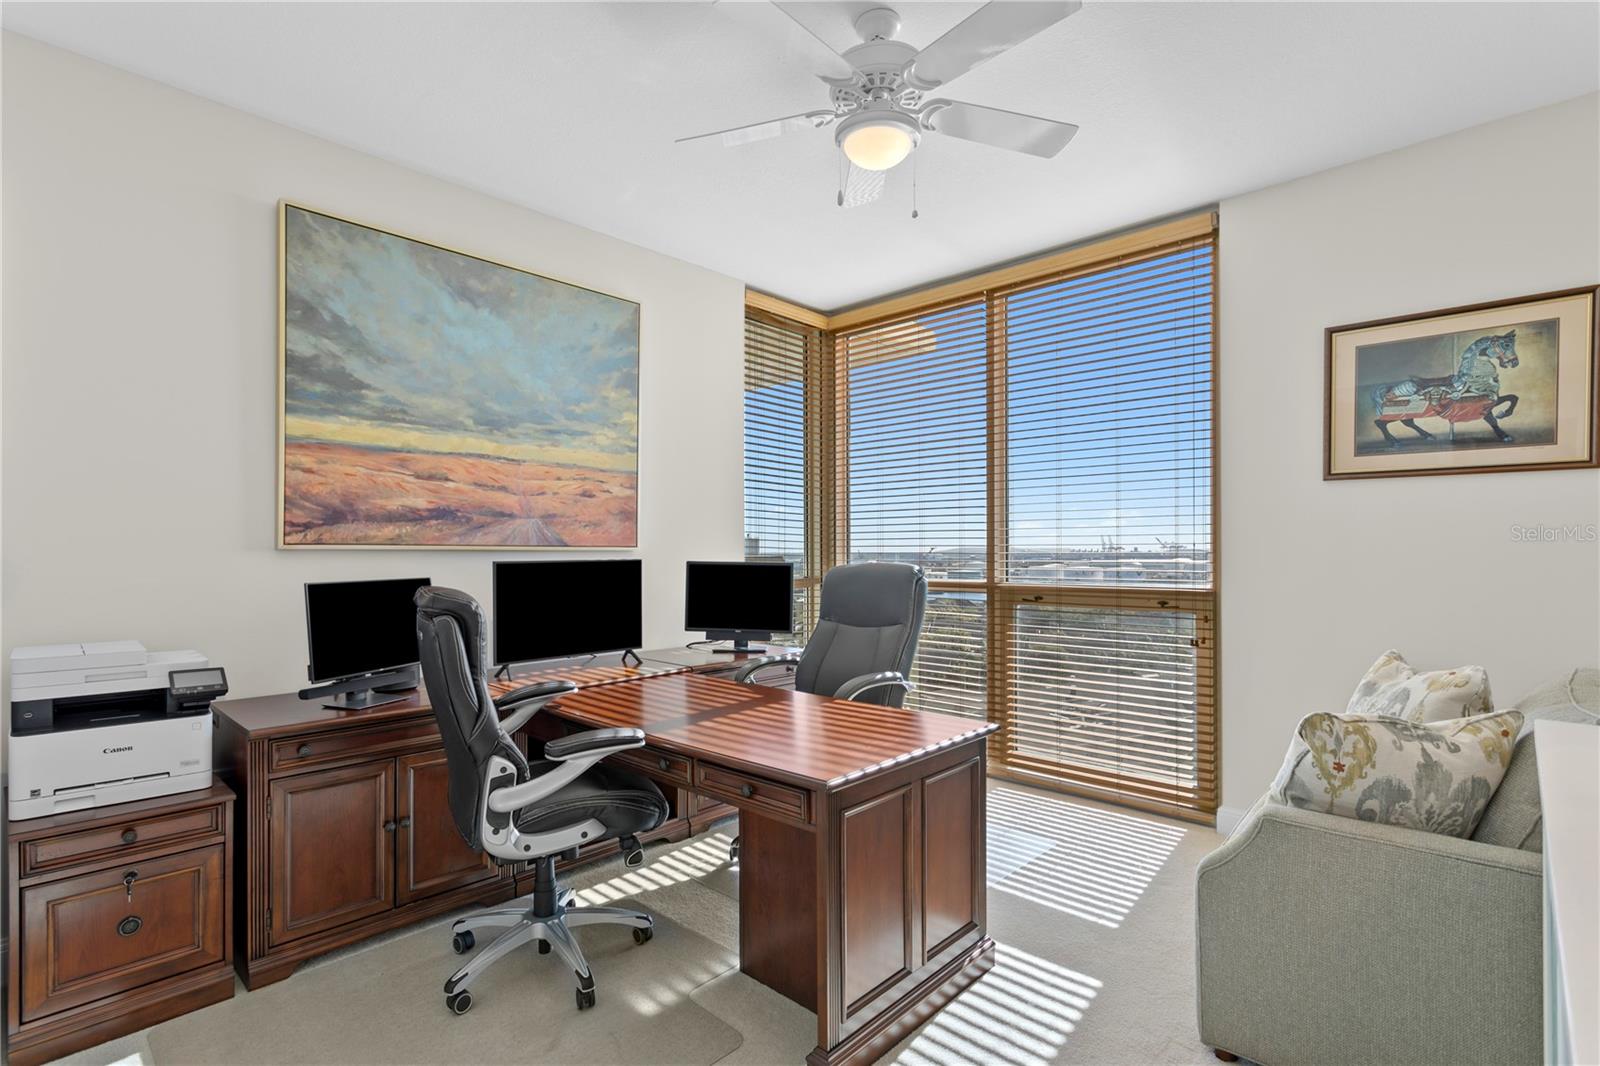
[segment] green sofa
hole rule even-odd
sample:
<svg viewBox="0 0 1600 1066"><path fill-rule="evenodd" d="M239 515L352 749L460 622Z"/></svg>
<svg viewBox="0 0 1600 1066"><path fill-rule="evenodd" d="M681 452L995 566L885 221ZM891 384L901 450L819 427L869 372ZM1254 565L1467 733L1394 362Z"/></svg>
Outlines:
<svg viewBox="0 0 1600 1066"><path fill-rule="evenodd" d="M1600 670L1581 669L1534 692L1517 705L1527 718L1505 777L1470 839L1460 839L1303 810L1260 798L1227 841L1200 864L1197 889L1197 1006L1200 1037L1226 1062L1238 1057L1273 1066L1307 1063L1367 1064L1536 1064L1542 1059L1542 872L1534 720L1600 721Z"/></svg>

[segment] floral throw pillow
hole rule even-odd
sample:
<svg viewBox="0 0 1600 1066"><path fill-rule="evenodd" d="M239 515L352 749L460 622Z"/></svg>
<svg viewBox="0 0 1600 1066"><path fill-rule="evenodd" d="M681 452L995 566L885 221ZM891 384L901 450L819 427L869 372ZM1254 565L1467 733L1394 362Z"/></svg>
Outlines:
<svg viewBox="0 0 1600 1066"><path fill-rule="evenodd" d="M1506 771L1524 716L1517 710L1422 724L1388 716L1314 713L1301 720L1295 742L1274 786L1274 798L1293 806L1383 824L1395 825L1463 838L1470 837Z"/></svg>
<svg viewBox="0 0 1600 1066"><path fill-rule="evenodd" d="M1384 653L1366 673L1347 705L1346 715L1379 715L1402 718L1412 722L1432 722L1487 714L1493 709L1489 682L1485 671L1480 665L1428 672L1417 672L1398 651L1391 650Z"/></svg>

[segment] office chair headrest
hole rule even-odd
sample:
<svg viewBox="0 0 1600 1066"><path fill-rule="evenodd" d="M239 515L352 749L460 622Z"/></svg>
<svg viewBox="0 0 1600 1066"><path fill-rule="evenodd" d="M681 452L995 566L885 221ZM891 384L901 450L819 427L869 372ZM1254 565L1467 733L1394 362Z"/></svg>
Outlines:
<svg viewBox="0 0 1600 1066"><path fill-rule="evenodd" d="M419 615L426 618L448 617L455 621L462 634L469 666L475 682L481 683L489 657L487 642L488 629L481 606L474 597L457 589L429 585L417 590L414 599Z"/></svg>
<svg viewBox="0 0 1600 1066"><path fill-rule="evenodd" d="M829 571L822 580L822 619L854 627L879 627L912 624L919 616L926 599L926 580L920 567L904 563L870 562L839 566Z"/></svg>

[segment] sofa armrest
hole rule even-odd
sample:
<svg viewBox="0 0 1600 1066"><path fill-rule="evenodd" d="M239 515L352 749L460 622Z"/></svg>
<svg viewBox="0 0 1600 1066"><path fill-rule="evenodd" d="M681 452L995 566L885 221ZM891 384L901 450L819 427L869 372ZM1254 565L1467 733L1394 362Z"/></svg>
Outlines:
<svg viewBox="0 0 1600 1066"><path fill-rule="evenodd" d="M1270 802L1258 805L1225 843L1201 862L1197 878L1197 999L1200 1033L1206 1044L1268 1063L1326 1060L1333 1048L1341 1062L1538 1062L1542 1045L1542 874L1539 854L1314 812Z"/></svg>

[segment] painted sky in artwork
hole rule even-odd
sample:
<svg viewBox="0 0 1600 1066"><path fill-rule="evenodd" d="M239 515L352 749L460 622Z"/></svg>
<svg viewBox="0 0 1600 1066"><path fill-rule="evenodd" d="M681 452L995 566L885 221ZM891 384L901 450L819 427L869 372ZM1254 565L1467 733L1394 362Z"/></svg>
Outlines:
<svg viewBox="0 0 1600 1066"><path fill-rule="evenodd" d="M291 207L286 209L285 438L314 440L418 452L459 453L632 472L637 465L638 306L634 303Z"/></svg>

